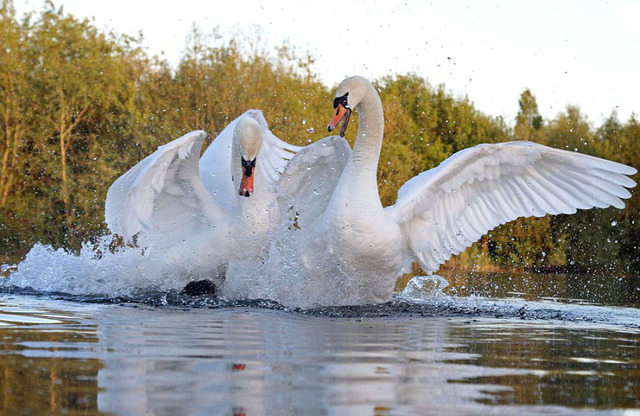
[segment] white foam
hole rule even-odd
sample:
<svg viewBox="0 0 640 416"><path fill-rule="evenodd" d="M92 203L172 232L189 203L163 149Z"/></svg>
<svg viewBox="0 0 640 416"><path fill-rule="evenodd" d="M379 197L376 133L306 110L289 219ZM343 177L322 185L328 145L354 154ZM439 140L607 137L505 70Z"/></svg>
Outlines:
<svg viewBox="0 0 640 416"><path fill-rule="evenodd" d="M11 272L5 283L22 288L29 288L44 292L60 292L77 295L129 296L141 290L157 290L164 291L183 288L190 280L213 278L210 274L200 275L201 264L192 258L186 257L182 259L169 258L163 250L155 250L151 247L142 248L128 247L120 247L114 250L109 248L112 236L106 236L97 244L85 244L78 256L61 249L56 250L47 245L37 244L33 247L22 262L17 265L16 270Z"/></svg>

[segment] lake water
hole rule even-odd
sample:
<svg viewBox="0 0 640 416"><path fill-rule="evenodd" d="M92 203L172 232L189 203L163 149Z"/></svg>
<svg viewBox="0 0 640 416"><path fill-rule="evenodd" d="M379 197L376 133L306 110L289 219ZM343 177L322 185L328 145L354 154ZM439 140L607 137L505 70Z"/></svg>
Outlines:
<svg viewBox="0 0 640 416"><path fill-rule="evenodd" d="M393 302L371 307L292 310L267 301L236 302L207 297L185 297L171 291L131 300L35 293L5 288L0 298L0 415L80 414L151 415L413 415L429 414L478 415L551 414L605 414L640 415L640 315L637 280L610 277L459 274L447 278L455 284L443 293L418 299L396 298Z"/></svg>

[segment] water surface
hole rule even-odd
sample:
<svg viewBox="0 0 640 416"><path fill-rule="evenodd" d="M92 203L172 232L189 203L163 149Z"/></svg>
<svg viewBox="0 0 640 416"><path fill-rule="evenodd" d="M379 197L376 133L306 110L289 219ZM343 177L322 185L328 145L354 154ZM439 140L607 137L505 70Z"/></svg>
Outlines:
<svg viewBox="0 0 640 416"><path fill-rule="evenodd" d="M640 314L637 309L521 300L443 297L419 303L398 300L381 306L356 308L328 308L311 311L289 310L267 302L226 303L202 297L188 304L174 296L154 297L150 303L92 303L64 300L48 295L3 294L0 300L0 414L271 415L279 414L334 415L497 414L640 414Z"/></svg>

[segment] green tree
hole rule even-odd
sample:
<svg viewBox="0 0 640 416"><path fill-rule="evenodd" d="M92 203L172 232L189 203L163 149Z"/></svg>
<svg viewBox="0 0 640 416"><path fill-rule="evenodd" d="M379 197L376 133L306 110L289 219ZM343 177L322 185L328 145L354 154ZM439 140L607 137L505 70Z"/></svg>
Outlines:
<svg viewBox="0 0 640 416"><path fill-rule="evenodd" d="M540 116L536 99L529 89L525 89L521 95L519 101L519 110L516 117L516 122L514 130L514 136L517 140L521 140L539 142L541 138L541 134L540 133L543 126L543 118Z"/></svg>
<svg viewBox="0 0 640 416"><path fill-rule="evenodd" d="M578 107L570 105L566 107L566 112L561 113L549 123L546 129L545 135L548 143L543 143L550 146L567 150L590 154L595 154L597 150L593 145L593 135L589 123Z"/></svg>
<svg viewBox="0 0 640 416"><path fill-rule="evenodd" d="M640 220L640 194L636 188L631 193L631 198L625 202L625 210L607 210L598 217L602 223L601 227L610 232L599 239L606 241L606 246L610 246L613 241L618 252L612 254L618 263L621 270L640 274L640 229L638 225ZM640 169L640 149L637 144L640 137L640 123L634 115L624 124L619 121L615 111L595 133L595 144L600 156L632 166ZM600 262L607 264L612 258L605 258Z"/></svg>
<svg viewBox="0 0 640 416"><path fill-rule="evenodd" d="M26 62L21 59L25 46L24 28L15 20L15 11L10 1L4 0L0 10L0 38L2 42L0 49L0 124L2 128L0 135L0 208L4 207L18 185L17 180L22 160L18 155L22 149L21 138L28 128L29 122L28 118L32 107L28 101L31 97L27 80L24 76L28 68Z"/></svg>
<svg viewBox="0 0 640 416"><path fill-rule="evenodd" d="M134 101L136 80L136 72L130 64L138 52L135 46L135 40L99 32L86 21L79 21L48 3L38 17L26 16L20 25L14 20L10 3L4 2L2 12L1 31L7 42L1 52L4 56L0 65L0 88L8 93L2 95L3 125L2 141L3 168L0 195L2 223L0 234L5 243L24 251L35 241L41 241L59 246L76 247L90 234L94 234L103 228L101 200L106 192L103 175L109 171L104 160L103 142L117 135L127 135L123 129Z"/></svg>
<svg viewBox="0 0 640 416"><path fill-rule="evenodd" d="M33 89L37 90L40 98L40 128L50 145L54 140L57 144L56 158L59 165L57 169L49 171L60 179L60 197L62 201L65 226L70 231L74 226L71 199L84 173L80 168L91 146L90 127L103 120L105 114L126 111L123 107L134 91L127 79L121 59L125 53L110 36L100 33L86 21L79 21L48 3L47 8L33 26L29 59ZM77 158L72 171L69 167L69 158Z"/></svg>
<svg viewBox="0 0 640 416"><path fill-rule="evenodd" d="M381 152L378 174L379 191L382 202L385 206L395 203L398 189L408 180L427 169L428 165L435 166L446 157L447 153L442 147L439 139L430 137L430 131L435 128L436 118L429 104L431 97L431 87L420 78L414 75L404 75L393 77L385 77L375 84L380 93L385 115L384 140Z"/></svg>

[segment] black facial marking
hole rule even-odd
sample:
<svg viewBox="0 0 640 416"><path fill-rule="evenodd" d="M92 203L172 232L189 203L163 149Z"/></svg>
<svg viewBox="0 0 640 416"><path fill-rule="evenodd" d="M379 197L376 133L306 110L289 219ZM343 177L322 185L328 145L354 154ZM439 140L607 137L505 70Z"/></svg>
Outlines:
<svg viewBox="0 0 640 416"><path fill-rule="evenodd" d="M244 174L245 177L248 178L252 176L255 166L256 162L256 158L250 161L248 161L242 157L241 156L241 161L242 167Z"/></svg>
<svg viewBox="0 0 640 416"><path fill-rule="evenodd" d="M349 94L349 92L347 92L342 96L334 98L333 107L337 109L337 108L340 103L343 107L347 108L350 108L348 104L347 98Z"/></svg>

